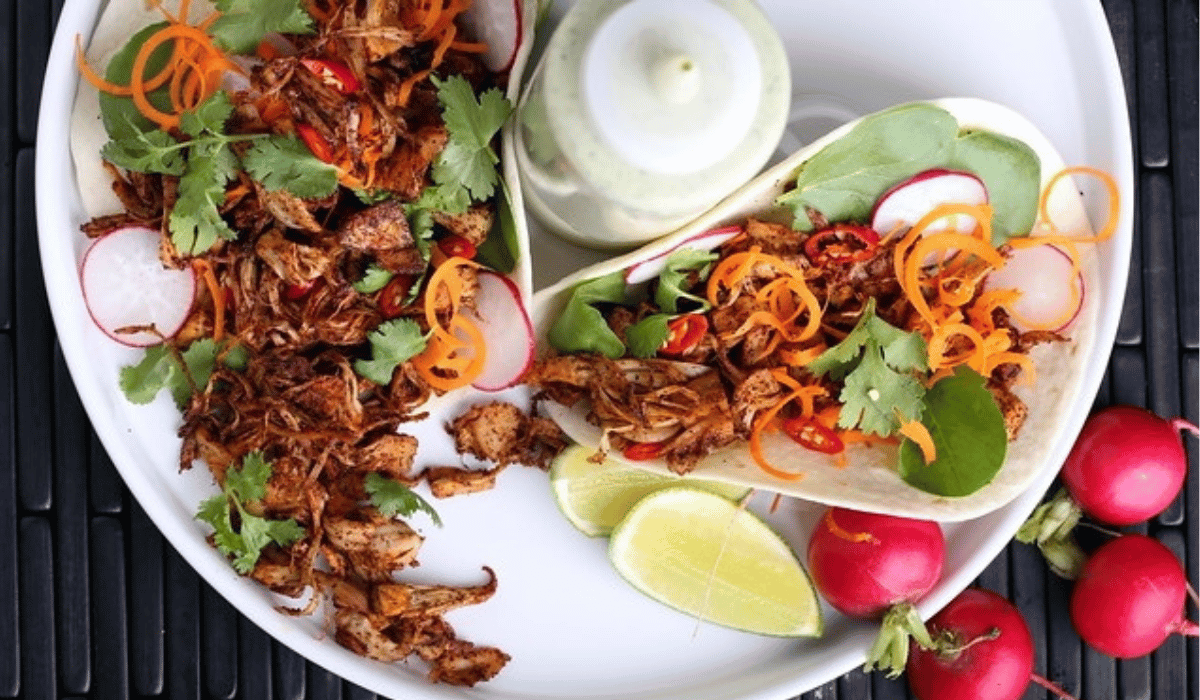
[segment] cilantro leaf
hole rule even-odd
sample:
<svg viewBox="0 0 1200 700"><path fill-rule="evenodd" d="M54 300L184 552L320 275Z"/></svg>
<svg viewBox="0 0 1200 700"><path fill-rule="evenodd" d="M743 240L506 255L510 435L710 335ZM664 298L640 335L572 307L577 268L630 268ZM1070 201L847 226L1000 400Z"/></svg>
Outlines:
<svg viewBox="0 0 1200 700"><path fill-rule="evenodd" d="M913 374L897 372L886 364L877 341L872 337L865 344L861 362L846 376L839 400L843 404L837 426L846 429L858 428L864 432L885 436L892 434L900 428L897 410L906 421L920 418L925 388Z"/></svg>
<svg viewBox="0 0 1200 700"><path fill-rule="evenodd" d="M442 522L438 514L428 502L404 484L386 477L376 472L371 472L365 479L365 489L371 498L371 502L385 517L409 516L418 511L426 512L437 526L442 526Z"/></svg>
<svg viewBox="0 0 1200 700"><path fill-rule="evenodd" d="M150 403L164 387L171 385L178 374L179 366L173 355L169 351L166 345L161 344L147 348L142 360L136 364L123 367L119 374L119 385L129 402L139 405Z"/></svg>
<svg viewBox="0 0 1200 700"><path fill-rule="evenodd" d="M372 360L357 360L354 365L355 370L362 376L380 385L385 385L389 383L396 367L424 350L427 340L417 323L411 319L395 319L383 323L368 335L372 350Z"/></svg>
<svg viewBox="0 0 1200 700"><path fill-rule="evenodd" d="M210 26L209 31L218 45L231 53L244 54L254 50L266 34L273 32L288 34L310 34L314 31L312 18L305 9L303 0L216 0L215 7L223 14Z"/></svg>
<svg viewBox="0 0 1200 700"><path fill-rule="evenodd" d="M180 410L186 407L192 395L193 386L202 388L207 385L218 356L225 348L216 344L211 338L204 338L194 342L177 356L165 343L147 348L141 362L121 368L119 376L119 385L130 402L136 404L145 404L153 401L161 390L168 389ZM244 368L247 350L239 345L225 351L222 363L234 369ZM180 356L184 362L181 367Z"/></svg>
<svg viewBox="0 0 1200 700"><path fill-rule="evenodd" d="M224 202L226 185L238 172L238 159L227 144L221 141L206 141L192 145L189 151L188 170L179 180L178 197L169 218L169 227L174 245L179 252L186 255L194 255L207 251L220 239L233 240L237 234L221 217L218 206Z"/></svg>
<svg viewBox="0 0 1200 700"><path fill-rule="evenodd" d="M933 440L936 450L936 460L926 465L919 447L907 439L901 444L899 474L907 483L933 494L954 497L969 495L991 482L1004 463L1008 443L1002 414L981 375L968 367L959 365L953 375L934 384L925 395L923 423Z"/></svg>
<svg viewBox="0 0 1200 700"><path fill-rule="evenodd" d="M352 287L357 291L363 294L368 294L376 292L383 288L393 278L393 273L381 267L376 262L369 265L362 278L352 284Z"/></svg>
<svg viewBox="0 0 1200 700"><path fill-rule="evenodd" d="M266 487L272 473L271 465L263 457L261 452L251 452L243 458L241 467L230 466L226 471L221 494L207 499L200 504L196 518L211 525L214 530L214 542L221 553L232 558L233 567L244 575L253 570L264 547L273 542L284 547L301 538L306 530L293 519L272 520L251 513L245 508L248 502L260 500L266 495ZM236 510L238 526L235 530L233 514Z"/></svg>
<svg viewBox="0 0 1200 700"><path fill-rule="evenodd" d="M327 196L337 189L338 171L336 167L320 160L295 136L275 136L258 140L247 150L242 159L245 170L269 191L286 190L299 198L314 198Z"/></svg>
<svg viewBox="0 0 1200 700"><path fill-rule="evenodd" d="M194 110L180 114L180 130L194 139L202 137L206 134L221 135L225 130L225 124L235 110L225 90L218 90Z"/></svg>
<svg viewBox="0 0 1200 700"><path fill-rule="evenodd" d="M670 314L654 314L646 317L626 330L626 341L628 345L630 355L641 358L653 357L663 345L669 336L668 322L670 318Z"/></svg>
<svg viewBox="0 0 1200 700"><path fill-rule="evenodd" d="M448 140L433 167L432 176L435 183L463 190L474 200L481 201L491 197L499 180L496 167L500 160L490 145L492 140L508 118L512 110L512 105L499 90L494 88L483 92L477 99L471 84L461 76L456 75L443 80L433 78L443 110L443 118L448 134ZM452 191L457 201L461 202L461 194Z"/></svg>
<svg viewBox="0 0 1200 700"><path fill-rule="evenodd" d="M168 133L156 128L145 130L129 121L126 134L108 141L101 149L101 157L116 166L127 170L146 173L158 173L178 176L183 174L186 169L185 145L177 141Z"/></svg>
<svg viewBox="0 0 1200 700"><path fill-rule="evenodd" d="M655 303L665 312L676 313L680 311L678 304L680 299L686 299L698 303L701 310L706 310L711 306L705 298L686 292L683 287L692 272L698 272L701 280L707 279L710 263L717 259L718 255L714 252L684 248L671 253L667 258L663 272L659 276L655 294Z"/></svg>

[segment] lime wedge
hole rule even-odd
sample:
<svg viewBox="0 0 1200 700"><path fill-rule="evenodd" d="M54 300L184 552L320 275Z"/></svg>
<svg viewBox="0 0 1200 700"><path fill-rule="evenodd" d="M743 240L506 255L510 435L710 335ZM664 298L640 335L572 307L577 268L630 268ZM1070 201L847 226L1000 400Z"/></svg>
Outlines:
<svg viewBox="0 0 1200 700"><path fill-rule="evenodd" d="M559 454L551 464L550 479L556 501L564 514L573 525L589 536L607 536L635 503L650 493L672 486L688 485L736 500L748 494L749 487L719 482L660 475L614 460L608 460L598 463L588 461L596 449L574 444Z"/></svg>
<svg viewBox="0 0 1200 700"><path fill-rule="evenodd" d="M727 499L692 488L678 487L657 491L638 502L612 532L609 548L610 560L621 575L642 592L659 601L696 618L745 631L774 636L818 636L822 630L821 608L808 576L790 546L762 520Z"/></svg>

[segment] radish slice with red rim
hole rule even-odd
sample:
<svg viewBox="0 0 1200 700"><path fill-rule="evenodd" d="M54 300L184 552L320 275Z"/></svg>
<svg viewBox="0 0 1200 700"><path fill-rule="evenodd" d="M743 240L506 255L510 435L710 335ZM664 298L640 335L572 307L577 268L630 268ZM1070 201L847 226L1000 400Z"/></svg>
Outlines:
<svg viewBox="0 0 1200 700"><path fill-rule="evenodd" d="M629 267L625 273L625 280L627 285L634 285L649 281L656 278L663 272L668 258L671 254L683 249L706 251L715 249L741 232L741 226L728 226L703 232L682 241L671 248L653 257L638 262Z"/></svg>
<svg viewBox="0 0 1200 700"><path fill-rule="evenodd" d="M1018 289L1022 295L1006 308L1013 323L1020 331L1041 330L1062 331L1074 321L1083 305L1086 292L1082 273L1076 270L1070 257L1059 248L1047 244L1014 249L1005 267L989 274L984 284L984 290Z"/></svg>
<svg viewBox="0 0 1200 700"><path fill-rule="evenodd" d="M488 271L483 271L478 274L479 289L476 308L477 324L485 339L487 352L483 370L473 383L474 388L484 391L499 391L515 385L533 362L536 349L533 327L529 316L521 300L519 291L514 282L504 275Z"/></svg>
<svg viewBox="0 0 1200 700"><path fill-rule="evenodd" d="M900 227L910 227L940 204L983 204L988 202L987 190L981 179L971 173L942 169L930 169L922 172L890 188L877 200L870 217L872 228L881 235L886 235ZM960 233L969 234L975 229L976 222L968 216L946 217L925 229L930 233L942 231L952 228Z"/></svg>
<svg viewBox="0 0 1200 700"><path fill-rule="evenodd" d="M161 234L156 230L139 226L131 226L115 230L94 242L85 253L80 274L81 284L86 306L92 319L105 334L124 345L139 347L154 345L178 332L188 318L196 293L196 278L191 268L173 269L164 267L159 256ZM134 326L147 327L152 326L160 332L139 331L130 333L120 330Z"/></svg>
<svg viewBox="0 0 1200 700"><path fill-rule="evenodd" d="M486 67L493 72L507 72L513 65L523 36L521 0L476 0L463 15L465 21L474 39L487 44L487 49L481 56Z"/></svg>

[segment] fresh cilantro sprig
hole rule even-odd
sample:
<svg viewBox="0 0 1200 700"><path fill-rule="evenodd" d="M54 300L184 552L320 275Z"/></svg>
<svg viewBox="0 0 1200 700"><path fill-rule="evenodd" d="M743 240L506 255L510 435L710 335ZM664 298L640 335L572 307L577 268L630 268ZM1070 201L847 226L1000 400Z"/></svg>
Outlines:
<svg viewBox="0 0 1200 700"><path fill-rule="evenodd" d="M386 517L409 516L419 511L426 513L438 527L442 527L442 522L438 514L428 502L404 484L384 476L376 472L372 472L366 477L364 486L371 499L371 503Z"/></svg>
<svg viewBox="0 0 1200 700"><path fill-rule="evenodd" d="M133 365L125 366L120 370L119 383L121 389L132 404L145 404L151 402L164 389L168 390L179 408L184 409L192 396L193 387L200 388L206 386L218 359L229 368L236 369L244 368L247 358L247 350L241 345L230 347L225 344L218 344L210 338L204 338L194 342L178 354L165 344L148 347L141 361Z"/></svg>
<svg viewBox="0 0 1200 700"><path fill-rule="evenodd" d="M922 414L925 389L917 374L928 371L926 343L919 334L906 332L891 325L876 316L874 299L870 299L867 304L857 325L843 341L823 353L806 366L808 370L819 376L829 375L833 379L843 381L843 389L838 400L843 404L837 425L844 429L860 428L863 432L886 436L899 430L901 421L919 420Z"/></svg>
<svg viewBox="0 0 1200 700"><path fill-rule="evenodd" d="M272 474L272 467L263 457L262 453L257 451L246 454L239 468L230 467L226 470L222 493L201 502L196 518L210 524L214 529L214 542L221 553L232 558L232 564L239 573L246 574L253 570L261 554L262 549L272 542L282 546L290 545L304 535L304 528L294 520L270 520L247 511L247 504L263 499L266 495L266 486ZM234 524L233 513L237 513L237 525Z"/></svg>
<svg viewBox="0 0 1200 700"><path fill-rule="evenodd" d="M445 79L431 78L438 91L438 98L443 107L443 118L448 134L448 140L432 169L432 178L437 187L421 197L428 197L431 208L452 213L459 213L468 207L471 200L484 201L492 196L500 179L496 169L500 159L491 146L491 142L512 112L512 105L497 88L492 88L476 96L473 88L464 77L456 75Z"/></svg>
<svg viewBox="0 0 1200 700"><path fill-rule="evenodd" d="M427 343L427 336L422 333L418 324L411 319L394 319L381 324L367 336L372 350L372 360L357 360L354 365L355 370L362 376L380 385L387 385L391 380L396 367L424 350Z"/></svg>
<svg viewBox="0 0 1200 700"><path fill-rule="evenodd" d="M305 9L303 0L216 0L215 6L222 14L210 25L209 32L220 47L232 53L243 54L252 52L268 33L297 34L310 34L314 32L313 19Z"/></svg>

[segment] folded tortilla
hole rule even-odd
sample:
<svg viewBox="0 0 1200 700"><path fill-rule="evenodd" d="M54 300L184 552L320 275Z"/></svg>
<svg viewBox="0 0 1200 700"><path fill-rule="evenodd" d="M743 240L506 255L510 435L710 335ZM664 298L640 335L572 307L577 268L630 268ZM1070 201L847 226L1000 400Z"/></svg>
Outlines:
<svg viewBox="0 0 1200 700"><path fill-rule="evenodd" d="M965 497L944 497L925 492L904 482L897 473L898 450L896 446L848 444L845 465L839 467L834 457L804 449L778 430L762 435L763 454L768 461L791 472L804 472L803 479L787 481L771 476L756 465L745 442L729 446L703 458L688 476L731 482L822 503L907 517L954 521L977 517L1005 505L1028 487L1043 470L1057 470L1060 465L1047 463L1052 447L1064 437L1070 406L1091 399L1081 395L1085 364L1095 342L1099 295L1085 293L1083 306L1073 323L1064 332L1070 341L1038 345L1029 353L1036 367L1036 383L1031 386L1018 382L1012 391L1028 405L1028 415L1016 438L1009 443L1005 462L990 484ZM540 348L548 348L547 334L576 285L662 254L702 232L756 218L789 224L793 213L773 204L793 180L799 166L829 144L847 134L858 122L852 122L816 141L752 181L696 221L642 249L580 271L535 295L532 313ZM949 98L930 101L954 115L961 129L982 129L1016 138L1032 148L1041 161L1042 187L1065 166L1062 158L1042 133L1022 116L1001 105L973 98ZM1049 214L1059 229L1082 237L1092 233L1078 189L1062 183L1049 201ZM589 408L585 400L570 408L546 400L542 408L574 441L587 446L599 446L602 430L587 420ZM1094 245L1079 246L1079 258L1086 289L1095 289L1100 266ZM651 471L670 474L664 459L630 462ZM620 454L610 453L609 459L620 459Z"/></svg>

